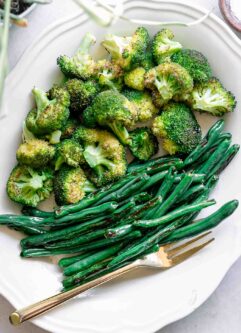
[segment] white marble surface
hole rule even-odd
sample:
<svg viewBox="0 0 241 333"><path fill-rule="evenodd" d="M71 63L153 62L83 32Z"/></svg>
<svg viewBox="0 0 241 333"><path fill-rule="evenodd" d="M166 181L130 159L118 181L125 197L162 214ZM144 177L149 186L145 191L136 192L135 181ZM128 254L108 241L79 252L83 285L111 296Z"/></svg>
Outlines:
<svg viewBox="0 0 241 333"><path fill-rule="evenodd" d="M239 259L229 271L221 284L209 299L198 309L193 313L187 317L162 329L157 333L228 333L241 333L241 318L240 314L241 304L241 285L240 281L241 271L241 259ZM54 0L51 5L38 7L29 17L29 28L25 29L11 28L9 51L9 61L10 69L14 67L26 48L45 27L58 19L76 12L77 8L73 1L69 0ZM0 333L58 333L56 332L50 332L40 329L28 322L19 328L15 328L10 325L8 321L8 315L13 309L11 305L0 295ZM214 8L214 13L221 17L218 7L218 0L185 0L191 3L199 4L207 8ZM231 3L239 12L241 17L241 0L232 0Z"/></svg>

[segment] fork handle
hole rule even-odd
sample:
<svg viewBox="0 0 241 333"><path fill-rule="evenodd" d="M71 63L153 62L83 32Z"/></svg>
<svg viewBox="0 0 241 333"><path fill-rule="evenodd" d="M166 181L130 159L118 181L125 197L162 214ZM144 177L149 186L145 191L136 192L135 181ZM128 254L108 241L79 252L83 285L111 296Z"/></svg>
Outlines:
<svg viewBox="0 0 241 333"><path fill-rule="evenodd" d="M22 309L14 311L9 317L10 321L14 326L19 325L24 322L28 320L32 319L56 307L82 293L88 290L96 287L114 279L140 266L139 265L138 260L117 270L107 274L94 280L65 292L59 293L46 299L42 300Z"/></svg>

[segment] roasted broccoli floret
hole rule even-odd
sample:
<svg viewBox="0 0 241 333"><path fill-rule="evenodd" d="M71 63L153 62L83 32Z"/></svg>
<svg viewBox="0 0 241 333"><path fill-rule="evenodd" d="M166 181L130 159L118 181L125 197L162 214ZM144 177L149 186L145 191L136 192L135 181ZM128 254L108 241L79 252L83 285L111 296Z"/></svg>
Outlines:
<svg viewBox="0 0 241 333"><path fill-rule="evenodd" d="M134 104L133 104L124 96L116 91L110 90L106 90L108 91L101 92L94 100L91 106L86 109L83 114L83 121L85 126L94 127L95 123L100 126L110 128L124 145L129 143L129 134L126 127L131 127L137 122L138 112Z"/></svg>
<svg viewBox="0 0 241 333"><path fill-rule="evenodd" d="M70 117L67 121L65 125L61 128L61 140L64 139L71 138L74 132L78 126L79 123L77 119L72 117Z"/></svg>
<svg viewBox="0 0 241 333"><path fill-rule="evenodd" d="M152 100L153 103L159 110L166 102L162 97L157 89L154 88L151 92ZM175 97L174 98L175 100Z"/></svg>
<svg viewBox="0 0 241 333"><path fill-rule="evenodd" d="M53 159L55 152L55 148L52 146L47 142L43 140L35 139L33 139L29 141L20 145L16 153L16 157L19 163L22 164L33 167L34 168L40 168L46 166Z"/></svg>
<svg viewBox="0 0 241 333"><path fill-rule="evenodd" d="M193 87L193 82L192 78L186 70L186 69L179 65L174 63L164 63L153 68L146 73L145 78L145 86L151 90L155 90L157 89L164 102L166 102L171 99L176 95L183 94L187 93L191 91Z"/></svg>
<svg viewBox="0 0 241 333"><path fill-rule="evenodd" d="M128 98L129 101L133 103L136 107L138 111L138 121L140 122L144 122L150 119L159 112L158 108L156 108L152 101L152 98L148 91L139 91L131 89L126 89L122 91L123 95Z"/></svg>
<svg viewBox="0 0 241 333"><path fill-rule="evenodd" d="M32 91L35 98L36 104L36 108L30 111L27 116L26 121L26 125L29 131L36 135L40 135L49 134L57 130L61 130L61 129L66 123L69 116L69 105L70 101L69 94L66 90L60 87L54 87L48 94L41 90L36 88Z"/></svg>
<svg viewBox="0 0 241 333"><path fill-rule="evenodd" d="M148 46L150 39L148 32L144 27L139 27L132 36L128 37L124 37L116 36L112 34L108 34L102 44L110 54L113 60L118 64L125 70L130 70L140 65L144 58L145 52Z"/></svg>
<svg viewBox="0 0 241 333"><path fill-rule="evenodd" d="M153 59L152 57L152 53L150 48L149 45L147 49L145 52L142 60L140 64L141 65L136 68L135 68L128 72L125 72L124 77L124 79L125 85L131 88L141 91L143 91L145 87L144 83L144 79L146 71L147 71L154 67Z"/></svg>
<svg viewBox="0 0 241 333"><path fill-rule="evenodd" d="M51 144L56 144L60 142L61 134L62 134L60 130L57 130L49 134L42 135L38 135L38 139L45 140L43 141L47 141ZM24 120L22 134L22 139L23 143L28 142L32 140L37 139L37 135L36 137L32 132L31 133L28 129Z"/></svg>
<svg viewBox="0 0 241 333"><path fill-rule="evenodd" d="M170 102L164 106L161 115L155 118L152 127L153 134L157 137L161 137L163 140L163 148L171 154L180 153L187 154L191 152L197 145L201 139L201 129L198 123L189 107L183 103Z"/></svg>
<svg viewBox="0 0 241 333"><path fill-rule="evenodd" d="M219 80L215 78L211 78L209 81L197 83L194 88L191 94L189 102L190 102L191 106L194 110L203 111L207 112L214 116L221 116L228 112L232 112L236 105L236 101L234 95L223 87Z"/></svg>
<svg viewBox="0 0 241 333"><path fill-rule="evenodd" d="M54 188L55 200L58 205L62 205L71 204L75 203L79 201L88 193L94 192L96 189L94 185L88 180L83 170L79 167L75 168L68 166L64 166L56 173L54 180Z"/></svg>
<svg viewBox="0 0 241 333"><path fill-rule="evenodd" d="M135 157L140 160L145 161L149 160L153 155L157 153L158 149L158 142L155 136L151 133L150 129L145 127L146 128L137 128L131 132L130 131L131 142L129 146L129 148L134 157Z"/></svg>
<svg viewBox="0 0 241 333"><path fill-rule="evenodd" d="M173 54L182 49L182 45L178 42L173 40L174 39L174 35L172 31L168 29L163 29L157 33L154 37L153 39L152 46L153 57L156 63L159 64L165 61L169 57Z"/></svg>
<svg viewBox="0 0 241 333"><path fill-rule="evenodd" d="M119 91L122 89L123 85L123 71L121 67L113 62L112 62L105 59L97 62L96 69L96 78L101 86L107 89L111 89Z"/></svg>
<svg viewBox="0 0 241 333"><path fill-rule="evenodd" d="M17 165L12 171L9 177L7 184L7 193L10 199L21 204L29 206L36 207L38 203L48 198L53 190L53 171L48 168L44 168L40 170L35 170L28 166L22 165Z"/></svg>
<svg viewBox="0 0 241 333"><path fill-rule="evenodd" d="M59 130L57 130L49 134L47 134L42 138L49 141L49 143L54 145L60 142L62 132Z"/></svg>
<svg viewBox="0 0 241 333"><path fill-rule="evenodd" d="M105 130L91 129L81 126L76 131L74 134L74 138L85 148L83 154L87 163L90 167L90 179L98 186L100 186L116 180L125 174L127 166L127 164L124 147L119 143L118 139L116 139L114 135Z"/></svg>
<svg viewBox="0 0 241 333"><path fill-rule="evenodd" d="M76 79L71 79L66 82L66 88L70 95L70 110L72 114L76 116L80 115L85 108L89 105L90 105L95 96L100 92L100 87L94 80L84 81Z"/></svg>
<svg viewBox="0 0 241 333"><path fill-rule="evenodd" d="M83 150L81 146L76 140L72 139L65 139L58 144L56 148L55 159L55 170L59 170L63 163L73 167L77 167L81 164L85 164L85 160L83 154Z"/></svg>
<svg viewBox="0 0 241 333"><path fill-rule="evenodd" d="M194 81L207 81L211 76L212 75L211 68L206 57L200 52L195 50L189 49L183 49L176 53L171 56L171 61L177 63L186 69L192 77Z"/></svg>
<svg viewBox="0 0 241 333"><path fill-rule="evenodd" d="M145 87L144 83L144 79L146 71L143 67L138 67L130 71L125 73L124 78L125 85L131 88L141 91L143 91Z"/></svg>
<svg viewBox="0 0 241 333"><path fill-rule="evenodd" d="M71 57L65 56L67 55L62 55L57 59L57 63L65 76L71 78L77 78L85 80L93 76L95 72L96 68L95 69L96 64L92 57L90 56L89 51L90 48L96 41L95 37L90 33L87 33L82 40L80 45L76 53Z"/></svg>
<svg viewBox="0 0 241 333"><path fill-rule="evenodd" d="M152 41L150 41L145 52L144 57L141 62L141 67L142 67L147 71L154 67L155 66L153 57L152 52Z"/></svg>

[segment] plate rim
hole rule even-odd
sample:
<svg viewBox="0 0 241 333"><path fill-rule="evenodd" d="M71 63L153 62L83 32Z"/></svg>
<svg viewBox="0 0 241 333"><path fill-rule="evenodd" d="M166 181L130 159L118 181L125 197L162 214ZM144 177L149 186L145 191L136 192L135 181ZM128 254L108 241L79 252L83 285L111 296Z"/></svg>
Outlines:
<svg viewBox="0 0 241 333"><path fill-rule="evenodd" d="M9 74L6 80L6 85L10 87L17 83L16 77L21 77L21 73L27 65L28 67L30 62L34 60L34 54L37 52L41 52L41 48L48 45L49 41L57 35L58 36L61 32L72 28L76 25L80 25L88 19L86 15L81 11L77 14L71 15L63 19L58 20L46 28L32 44L25 51L16 65ZM216 284L215 288L208 293L206 293L204 298L199 301L195 306L195 308L190 307L184 308L180 311L176 313L169 314L167 319L159 325L157 324L158 318L155 318L153 322L153 329L159 329L188 315L198 307L212 294L228 271L241 254L241 248L239 253L237 250L223 268L223 272L220 276ZM208 11L204 7L187 3L183 3L173 0L166 0L162 1L156 0L150 0L147 2L144 0L135 1L131 0L125 0L124 2L129 8L133 8L141 4L143 6L148 9L152 6L162 5L171 5L176 6L178 10L186 8L195 12L200 15L200 13L204 14ZM220 31L225 33L227 37L222 38L230 48L230 52L235 52L241 59L241 41L227 25L227 24L213 13L210 16L211 20L210 24L215 23L220 35ZM18 294L0 275L0 293L13 305L19 302L15 300L19 298ZM56 325L56 321L51 319L49 316L44 317L33 320L34 324L46 330L53 332L55 332ZM98 332L92 328L86 328L86 332ZM66 332L70 327L66 327L60 332ZM103 332L107 332L106 328ZM149 330L145 330L146 333Z"/></svg>

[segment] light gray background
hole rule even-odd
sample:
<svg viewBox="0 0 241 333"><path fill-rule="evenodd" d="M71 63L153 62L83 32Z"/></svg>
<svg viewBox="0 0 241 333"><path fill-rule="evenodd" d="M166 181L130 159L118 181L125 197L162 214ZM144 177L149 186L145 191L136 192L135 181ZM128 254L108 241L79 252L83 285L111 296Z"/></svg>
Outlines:
<svg viewBox="0 0 241 333"><path fill-rule="evenodd" d="M198 309L193 313L187 317L162 329L157 333L241 333L241 317L240 313L241 307L241 259L239 259L229 271L221 284L209 299ZM10 69L13 68L25 50L45 27L56 20L75 13L78 8L71 0L54 0L52 4L47 6L39 6L29 15L29 28L23 29L13 27L11 28L9 48L9 61ZM27 323L18 328L11 327L7 319L13 308L0 294L0 333L50 333L40 329L29 323ZM190 3L202 5L207 8L214 8L214 13L221 17L218 7L218 0L189 0ZM238 15L241 17L241 0L231 0L231 4L240 11Z"/></svg>

